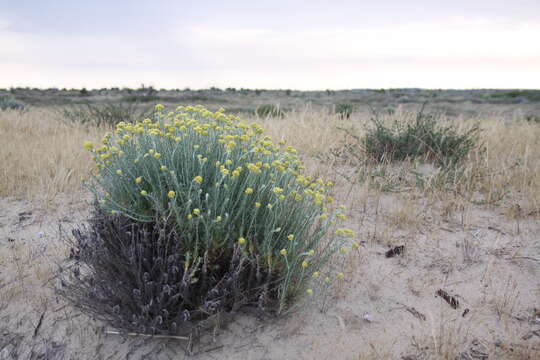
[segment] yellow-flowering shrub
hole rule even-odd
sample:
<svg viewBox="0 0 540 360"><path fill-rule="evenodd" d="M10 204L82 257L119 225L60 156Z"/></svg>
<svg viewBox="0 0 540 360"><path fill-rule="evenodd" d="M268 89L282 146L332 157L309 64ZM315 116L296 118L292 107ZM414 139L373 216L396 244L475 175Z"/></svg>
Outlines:
<svg viewBox="0 0 540 360"><path fill-rule="evenodd" d="M313 294L314 284L325 270L324 265L342 246L344 237L354 237L351 230L338 228L327 237L327 231L343 218L342 209L332 212L327 208L333 200L328 191L332 184L306 175L295 149L282 143L274 144L257 123L247 124L235 116L225 114L223 110L211 112L201 107L179 107L173 112L164 112L163 106L157 105L154 118L135 123L119 123L115 132L106 134L100 144L84 143L85 148L92 152L96 165L92 180L85 185L95 194L95 210L100 216L93 237L101 239L108 251L124 252L128 265L138 267L129 281L123 280L122 284L131 283L124 291L130 294L110 300L108 314L126 328L157 333L178 332L178 325L187 321L203 307L207 315L219 310L235 310L239 305L256 303L262 307L281 314L304 294ZM143 300L137 307L128 302L132 292L154 304L167 302L165 309L150 310ZM87 256L95 274L99 275L95 268L101 266L93 254ZM112 277L111 266L107 266L108 278ZM126 321L127 316L138 320ZM151 289L142 285L152 283Z"/></svg>

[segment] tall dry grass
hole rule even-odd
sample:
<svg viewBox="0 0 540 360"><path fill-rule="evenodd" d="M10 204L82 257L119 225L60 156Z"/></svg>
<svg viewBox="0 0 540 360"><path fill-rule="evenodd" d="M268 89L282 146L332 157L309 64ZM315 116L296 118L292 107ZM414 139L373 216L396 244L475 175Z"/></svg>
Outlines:
<svg viewBox="0 0 540 360"><path fill-rule="evenodd" d="M27 112L7 111L0 112L0 189L0 196L6 196L47 201L52 199L59 193L69 193L81 191L80 179L87 174L90 163L90 155L80 146L85 139L97 140L105 130L71 125L61 120L55 112L49 109L34 109Z"/></svg>
<svg viewBox="0 0 540 360"><path fill-rule="evenodd" d="M55 110L45 109L31 109L25 113L6 111L0 113L0 162L0 196L45 200L51 200L59 193L73 193L81 190L80 179L87 175L91 165L90 156L82 147L83 140L97 141L107 129L70 124L63 121ZM441 190L451 185L452 191L469 200L480 195L480 202L492 205L504 199L514 201L525 215L540 210L540 126L518 117L509 121L504 116L492 116L450 120L441 117L441 121L453 121L458 128L466 128L478 123L482 129L481 140L484 150L473 152L466 161L458 178L444 180L441 185L440 174L435 173L426 177L424 191L445 196ZM384 175L378 181L385 182L380 189L391 188L397 184L389 182L399 182L409 188L415 186L417 180L410 173L419 165L415 163L382 165L370 163L358 147L355 154L346 153L345 145L355 140L351 137L346 138L344 129L358 137L364 135L369 124L369 113L355 114L349 119L341 119L329 110L307 108L288 113L282 118L247 118L246 121L259 121L273 139L283 139L299 150L312 172L329 177L339 176L336 164L359 167L366 173L384 171ZM393 115L388 115L383 121L411 121L416 113L399 110ZM331 149L342 148L342 153L334 152L330 157ZM356 162L345 161L345 157L356 158Z"/></svg>

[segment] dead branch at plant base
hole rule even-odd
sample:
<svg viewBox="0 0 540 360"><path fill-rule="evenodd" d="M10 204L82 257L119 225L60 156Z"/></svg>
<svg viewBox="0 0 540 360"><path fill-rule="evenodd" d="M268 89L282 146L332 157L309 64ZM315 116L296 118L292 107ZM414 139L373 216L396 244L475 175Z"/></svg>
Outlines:
<svg viewBox="0 0 540 360"><path fill-rule="evenodd" d="M123 332L110 330L106 330L105 333L108 334L127 336L133 336L148 337L160 339L170 339L181 340L190 341L191 337L178 336L170 335L155 335L138 333L128 332L127 333Z"/></svg>

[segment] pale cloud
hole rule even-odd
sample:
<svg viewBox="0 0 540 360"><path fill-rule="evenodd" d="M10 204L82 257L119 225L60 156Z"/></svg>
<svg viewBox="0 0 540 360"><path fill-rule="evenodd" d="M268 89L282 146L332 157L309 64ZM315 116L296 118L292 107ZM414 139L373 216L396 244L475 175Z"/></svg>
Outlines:
<svg viewBox="0 0 540 360"><path fill-rule="evenodd" d="M220 86L310 89L375 87L429 87L434 88L509 87L535 88L540 82L540 48L534 45L540 32L540 22L513 22L503 18L480 18L454 18L404 24L362 27L355 24L287 29L277 28L203 25L171 27L158 38L109 34L97 35L18 33L10 29L8 20L0 18L0 86L61 86L72 87L137 86L143 83L172 88Z"/></svg>
<svg viewBox="0 0 540 360"><path fill-rule="evenodd" d="M313 28L290 33L285 31L257 29L235 29L198 26L189 30L188 42L198 45L200 54L206 51L218 52L220 56L230 57L231 50L243 51L240 55L267 56L283 59L300 60L317 60L332 59L338 61L379 59L383 57L438 58L473 58L477 57L508 58L540 57L540 48L533 45L540 32L540 23L506 24L502 21L497 22L480 19L474 21L458 20L418 23L392 26L363 28L349 27Z"/></svg>

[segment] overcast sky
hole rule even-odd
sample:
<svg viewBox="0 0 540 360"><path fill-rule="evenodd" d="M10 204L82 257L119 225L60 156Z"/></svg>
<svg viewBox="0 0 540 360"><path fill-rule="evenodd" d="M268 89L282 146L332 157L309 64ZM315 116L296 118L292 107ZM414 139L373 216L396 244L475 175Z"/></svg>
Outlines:
<svg viewBox="0 0 540 360"><path fill-rule="evenodd" d="M150 1L0 0L0 87L19 86L44 87L139 87L142 83L159 88L247 87L252 88L333 89L407 87L440 88L540 88L540 0L511 1L489 0L440 0L318 1L312 0L232 1L174 1L156 0Z"/></svg>

